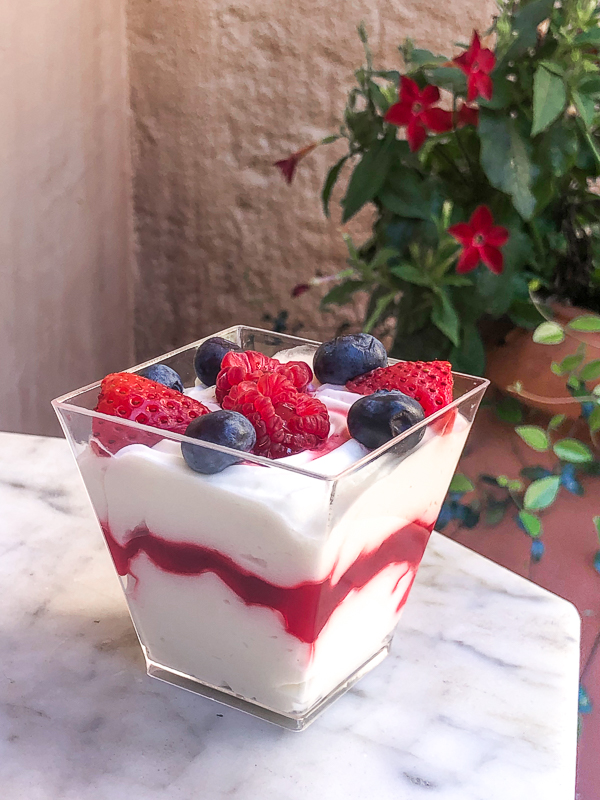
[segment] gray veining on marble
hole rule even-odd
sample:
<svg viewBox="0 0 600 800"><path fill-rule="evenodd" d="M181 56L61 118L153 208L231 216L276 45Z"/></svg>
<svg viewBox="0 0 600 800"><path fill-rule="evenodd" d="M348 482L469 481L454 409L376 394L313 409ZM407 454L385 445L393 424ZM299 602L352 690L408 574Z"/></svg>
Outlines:
<svg viewBox="0 0 600 800"><path fill-rule="evenodd" d="M572 800L574 794L579 620L573 606L435 533L394 640L392 655L300 735L289 732L148 678L122 594L67 444L63 440L0 433L0 794L4 800L293 800L422 800Z"/></svg>

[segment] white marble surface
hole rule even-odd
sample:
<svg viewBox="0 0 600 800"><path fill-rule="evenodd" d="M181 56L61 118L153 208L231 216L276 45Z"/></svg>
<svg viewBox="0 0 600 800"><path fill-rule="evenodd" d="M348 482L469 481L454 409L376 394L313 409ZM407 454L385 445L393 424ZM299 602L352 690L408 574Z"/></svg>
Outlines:
<svg viewBox="0 0 600 800"><path fill-rule="evenodd" d="M67 444L61 440L0 433L0 796L6 800L274 800L421 800L573 800L580 623L573 606L435 533L395 638L392 655L303 733L292 733L148 678L122 594Z"/></svg>

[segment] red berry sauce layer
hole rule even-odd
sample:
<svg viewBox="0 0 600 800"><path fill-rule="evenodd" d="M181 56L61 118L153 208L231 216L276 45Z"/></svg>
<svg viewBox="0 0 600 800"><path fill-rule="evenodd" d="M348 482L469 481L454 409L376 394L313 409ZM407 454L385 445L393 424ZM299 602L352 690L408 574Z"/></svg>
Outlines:
<svg viewBox="0 0 600 800"><path fill-rule="evenodd" d="M131 562L139 553L145 553L159 570L178 575L197 576L207 573L215 573L247 606L256 605L269 608L281 615L286 631L302 642L314 644L330 617L351 591L359 591L388 566L407 563L407 572L412 569L413 577L397 608L399 612L407 597L427 544L433 526L425 526L416 521L393 533L376 550L361 554L335 584L330 577L320 582L307 582L289 587L276 585L240 567L234 560L218 551L195 544L169 541L151 532L144 526L136 527L126 545L118 544L107 524L103 525L104 534L119 575L124 576L131 572Z"/></svg>

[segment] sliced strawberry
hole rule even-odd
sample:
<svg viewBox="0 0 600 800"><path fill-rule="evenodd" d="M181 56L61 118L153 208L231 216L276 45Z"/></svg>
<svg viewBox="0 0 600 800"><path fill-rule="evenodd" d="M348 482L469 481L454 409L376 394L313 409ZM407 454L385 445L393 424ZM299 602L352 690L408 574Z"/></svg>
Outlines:
<svg viewBox="0 0 600 800"><path fill-rule="evenodd" d="M450 362L444 361L436 361L426 362L419 361L415 362L401 362L387 367L379 368L347 382L346 388L350 391L365 395L373 393L379 390L399 390L418 401L423 408L426 417L432 414L452 402L453 398L453 379Z"/></svg>
<svg viewBox="0 0 600 800"><path fill-rule="evenodd" d="M263 374L270 372L281 374L291 382L297 391L304 391L313 377L312 369L305 363L292 361L285 364L254 351L246 351L244 352L229 352L223 358L220 371L217 377L215 393L217 401L221 404L232 388L244 381L257 381Z"/></svg>
<svg viewBox="0 0 600 800"><path fill-rule="evenodd" d="M241 413L253 424L257 435L257 441L253 452L258 455L274 458L279 458L308 450L315 449L324 442L328 435L330 426L328 411L324 404L310 395L298 392L293 383L278 371L262 374L256 381L242 381L231 388L223 400L223 408Z"/></svg>
<svg viewBox="0 0 600 800"><path fill-rule="evenodd" d="M182 434L193 419L210 412L203 404L177 391L133 373L111 373L103 379L99 396L95 411L125 420L132 420L138 423ZM141 430L100 419L94 418L92 428L93 435L103 448L111 453L115 453L126 445L137 443L153 446L163 437ZM96 444L96 452L100 451Z"/></svg>

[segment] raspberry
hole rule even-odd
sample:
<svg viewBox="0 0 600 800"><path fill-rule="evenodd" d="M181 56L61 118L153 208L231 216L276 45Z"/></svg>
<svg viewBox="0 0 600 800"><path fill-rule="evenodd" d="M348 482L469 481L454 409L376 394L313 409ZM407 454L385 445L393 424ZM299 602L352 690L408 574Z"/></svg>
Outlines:
<svg viewBox="0 0 600 800"><path fill-rule="evenodd" d="M379 390L399 390L418 401L423 408L426 417L432 414L452 402L453 380L450 363L446 361L438 361L426 362L418 361L416 362L402 362L386 367L376 369L347 382L346 388L350 391L365 395L371 394Z"/></svg>
<svg viewBox="0 0 600 800"><path fill-rule="evenodd" d="M312 371L306 363L291 361L285 364L254 351L246 351L244 352L229 352L223 358L220 371L217 377L215 393L217 401L222 404L224 399L233 387L244 381L256 381L267 372L280 374L289 380L297 391L304 391L313 377Z"/></svg>
<svg viewBox="0 0 600 800"><path fill-rule="evenodd" d="M317 448L328 436L330 424L327 409L322 402L309 395L298 392L293 383L280 372L267 372L254 381L242 381L231 388L223 401L223 408L241 413L251 422L256 431L257 439L253 452L258 455L274 458L278 458Z"/></svg>
<svg viewBox="0 0 600 800"><path fill-rule="evenodd" d="M210 412L205 406L196 400L139 375L125 372L110 374L103 379L99 396L95 411L150 426L182 434L193 419ZM115 453L124 446L135 443L152 446L161 440L160 436L118 424L113 424L105 420L94 418L92 426L93 435L102 446L111 453ZM101 452L96 443L96 452Z"/></svg>

